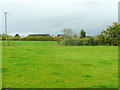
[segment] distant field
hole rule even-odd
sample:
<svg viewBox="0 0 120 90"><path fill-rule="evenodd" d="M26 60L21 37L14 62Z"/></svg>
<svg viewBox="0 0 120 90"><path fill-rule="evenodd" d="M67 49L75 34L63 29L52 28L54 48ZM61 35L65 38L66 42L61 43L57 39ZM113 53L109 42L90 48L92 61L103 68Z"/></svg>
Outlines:
<svg viewBox="0 0 120 90"><path fill-rule="evenodd" d="M3 42L2 52L3 72L3 88L117 88L118 86L118 47L116 46L58 46L56 42L48 41L12 41L10 46L5 46L6 42Z"/></svg>

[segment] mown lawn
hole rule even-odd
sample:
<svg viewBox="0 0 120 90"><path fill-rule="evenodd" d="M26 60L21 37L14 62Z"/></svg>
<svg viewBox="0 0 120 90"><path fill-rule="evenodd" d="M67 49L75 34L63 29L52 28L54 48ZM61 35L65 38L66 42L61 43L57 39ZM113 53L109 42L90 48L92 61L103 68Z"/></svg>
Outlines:
<svg viewBox="0 0 120 90"><path fill-rule="evenodd" d="M116 46L58 46L56 42L42 41L13 41L15 42L11 42L11 46L3 46L2 48L2 53L3 71L2 69L3 75L3 88L117 88L118 86L118 47ZM3 45L6 43L4 41Z"/></svg>

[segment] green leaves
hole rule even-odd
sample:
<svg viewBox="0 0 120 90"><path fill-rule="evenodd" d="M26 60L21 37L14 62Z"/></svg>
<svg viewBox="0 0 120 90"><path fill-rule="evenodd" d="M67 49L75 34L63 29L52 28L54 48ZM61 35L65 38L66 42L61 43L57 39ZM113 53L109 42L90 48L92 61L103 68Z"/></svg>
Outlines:
<svg viewBox="0 0 120 90"><path fill-rule="evenodd" d="M80 33L80 38L85 38L86 36L86 32L83 30L81 30Z"/></svg>
<svg viewBox="0 0 120 90"><path fill-rule="evenodd" d="M120 26L117 22L113 22L113 25L106 27L108 28L100 33L105 37L118 37L118 31Z"/></svg>

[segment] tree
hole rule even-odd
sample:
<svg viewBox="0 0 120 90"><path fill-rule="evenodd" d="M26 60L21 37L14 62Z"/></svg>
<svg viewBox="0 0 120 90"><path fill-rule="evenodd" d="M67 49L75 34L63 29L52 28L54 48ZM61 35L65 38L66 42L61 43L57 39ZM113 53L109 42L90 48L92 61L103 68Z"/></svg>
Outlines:
<svg viewBox="0 0 120 90"><path fill-rule="evenodd" d="M85 38L86 36L86 32L83 30L81 30L80 33L80 38Z"/></svg>
<svg viewBox="0 0 120 90"><path fill-rule="evenodd" d="M113 22L113 24L112 25L107 27L108 28L100 33L105 37L109 37L110 39L110 37L115 38L113 37L118 37L119 31L118 31L120 26L117 22Z"/></svg>
<svg viewBox="0 0 120 90"><path fill-rule="evenodd" d="M73 36L74 38L78 38L78 34L76 33L74 33Z"/></svg>
<svg viewBox="0 0 120 90"><path fill-rule="evenodd" d="M15 40L20 40L20 35L19 34L15 34L14 39Z"/></svg>
<svg viewBox="0 0 120 90"><path fill-rule="evenodd" d="M119 39L120 31L119 30L120 26L117 22L113 22L113 24L112 25L107 27L105 31L104 29L98 37L100 41L102 41L103 44L108 45L112 45L110 44L114 45L118 45L119 44L118 39ZM117 42L114 41L115 39L116 41Z"/></svg>
<svg viewBox="0 0 120 90"><path fill-rule="evenodd" d="M19 34L15 34L14 38L15 37L20 37L20 35Z"/></svg>
<svg viewBox="0 0 120 90"><path fill-rule="evenodd" d="M72 39L73 37L73 30L68 28L67 28L63 30L64 34L63 35L64 39Z"/></svg>

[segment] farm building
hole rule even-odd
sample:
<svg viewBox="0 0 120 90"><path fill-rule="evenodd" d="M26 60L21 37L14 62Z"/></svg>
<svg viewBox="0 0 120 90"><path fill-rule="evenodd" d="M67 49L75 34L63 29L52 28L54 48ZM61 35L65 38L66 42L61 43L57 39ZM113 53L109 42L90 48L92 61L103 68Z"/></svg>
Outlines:
<svg viewBox="0 0 120 90"><path fill-rule="evenodd" d="M50 36L50 34L30 34L27 36Z"/></svg>

